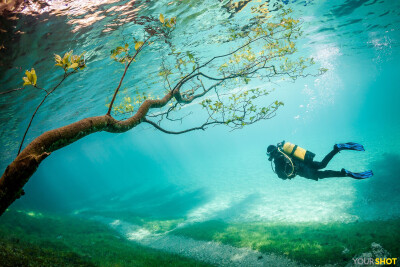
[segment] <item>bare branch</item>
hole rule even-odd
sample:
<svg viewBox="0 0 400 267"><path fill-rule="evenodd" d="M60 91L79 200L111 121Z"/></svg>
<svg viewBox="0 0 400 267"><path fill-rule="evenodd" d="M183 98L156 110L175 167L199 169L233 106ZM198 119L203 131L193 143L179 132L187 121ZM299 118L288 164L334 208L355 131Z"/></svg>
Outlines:
<svg viewBox="0 0 400 267"><path fill-rule="evenodd" d="M34 87L45 92L45 93L49 93L46 89L39 87L36 85Z"/></svg>
<svg viewBox="0 0 400 267"><path fill-rule="evenodd" d="M207 89L205 89L205 87L203 92L196 95L191 95L190 97L186 98L185 99L179 91L177 91L174 95L175 99L180 103L188 104L192 102L192 101L205 95L211 90L222 84L224 81L225 80L221 80L219 81Z"/></svg>
<svg viewBox="0 0 400 267"><path fill-rule="evenodd" d="M20 87L22 88L18 88L10 90L4 92L0 92L0 95L7 94L12 92L22 90L26 88L24 87Z"/></svg>
<svg viewBox="0 0 400 267"><path fill-rule="evenodd" d="M75 73L75 69L73 72L67 73L65 71L64 75L62 79L52 90L48 91L46 90L35 86L35 88L37 88L43 90L47 93L39 104L36 108L24 133L23 138L21 141L17 155L19 155L21 151L22 147L28 131L37 112L48 96L55 91L68 76L74 73Z"/></svg>
<svg viewBox="0 0 400 267"><path fill-rule="evenodd" d="M217 121L211 122L207 122L203 124L200 126L191 128L181 131L170 131L165 129L161 127L156 123L145 118L144 119L143 117L142 122L145 122L151 125L157 129L165 133L170 134L174 134L176 135L185 133L197 130L205 130L207 126L215 124L223 124L223 122L215 122Z"/></svg>

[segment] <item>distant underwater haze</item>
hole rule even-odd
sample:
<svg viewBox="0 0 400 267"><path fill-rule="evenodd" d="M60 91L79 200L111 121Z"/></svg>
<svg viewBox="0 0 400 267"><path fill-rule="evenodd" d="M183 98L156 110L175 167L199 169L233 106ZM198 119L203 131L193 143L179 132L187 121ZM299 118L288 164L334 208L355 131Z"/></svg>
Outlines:
<svg viewBox="0 0 400 267"><path fill-rule="evenodd" d="M269 247L267 241L258 247L247 240L228 239L229 233L244 233L249 225L264 233L268 230L279 232L275 226L281 223L297 225L318 224L324 232L332 225L365 223L361 227L367 232L371 224L378 222L391 231L397 227L385 222L399 219L400 213L400 91L400 1L378 0L311 1L268 1L269 15L275 15L279 5L293 10L292 17L299 19L303 33L296 41L297 49L296 56L315 59L315 69L328 69L320 75L287 79L263 80L253 79L247 84L225 88L229 94L248 88L260 88L272 91L257 101L264 106L279 100L284 103L272 118L234 130L223 125L177 135L165 133L143 123L124 133L94 133L52 153L41 164L24 188L25 194L11 205L9 209L85 217L107 225L125 237L132 232L125 221L135 225L148 220L162 220L165 224L157 226L157 234L175 230L177 236L247 247L260 251ZM204 60L231 51L243 41L229 41L229 27L239 32L247 28L240 22L252 20L254 1L209 0L205 1L122 1L55 1L33 2L14 13L2 13L0 28L0 92L5 92L22 86L26 70L35 69L39 84L49 88L57 84L64 73L54 65L54 54L62 55L71 50L78 55L84 52L86 67L70 77L47 99L37 112L24 142L24 147L42 133L93 116L104 115L124 71L124 66L110 58L110 51L121 45L142 38L143 19L153 17L158 20L160 13L169 18L176 17L176 25L169 42L175 51L191 54ZM355 180L348 177L332 178L315 181L297 176L290 180L280 180L273 171L266 155L267 148L284 140L296 144L316 154L315 160L321 161L336 143L354 142L362 144L366 151L341 151L330 163L326 169L337 170L346 169L357 172L373 169L374 176L364 180ZM19 146L33 113L43 97L43 93L32 86L22 90L0 95L0 169L4 171L17 155ZM168 84L155 82L162 68L161 62L170 56L161 42L151 46L132 63L116 100L116 105L138 92L162 97ZM181 121L165 123L165 129L176 131L203 124L204 116L200 102L194 102L183 109L188 116ZM395 258L397 251L368 235L368 245L376 241ZM149 247L143 231L129 239ZM217 74L218 65L206 70L211 74ZM289 228L286 242L296 232ZM256 228L266 222L271 228ZM292 257L277 249L274 253ZM321 258L318 264L333 262ZM206 237L200 235L202 229L207 229ZM126 115L117 115L119 121Z"/></svg>

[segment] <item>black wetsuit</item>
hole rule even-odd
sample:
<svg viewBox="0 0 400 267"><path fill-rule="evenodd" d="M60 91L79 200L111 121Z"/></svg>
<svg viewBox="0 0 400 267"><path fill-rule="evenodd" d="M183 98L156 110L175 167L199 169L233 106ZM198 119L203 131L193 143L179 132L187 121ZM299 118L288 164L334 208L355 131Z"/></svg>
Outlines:
<svg viewBox="0 0 400 267"><path fill-rule="evenodd" d="M334 149L326 155L324 159L320 162L313 161L306 163L297 159L291 156L290 158L294 164L295 170L292 175L288 176L291 172L292 168L286 157L279 152L278 151L274 157L275 171L280 178L285 179L292 178L298 175L310 179L318 181L318 179L328 178L335 177L345 177L345 175L340 171L327 170L321 171L321 169L325 168L330 161L340 150Z"/></svg>

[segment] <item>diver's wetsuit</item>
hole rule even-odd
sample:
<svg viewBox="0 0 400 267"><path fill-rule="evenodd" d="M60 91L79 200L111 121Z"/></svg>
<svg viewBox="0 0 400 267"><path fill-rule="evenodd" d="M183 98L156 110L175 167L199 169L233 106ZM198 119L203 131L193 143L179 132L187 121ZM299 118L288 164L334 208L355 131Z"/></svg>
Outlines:
<svg viewBox="0 0 400 267"><path fill-rule="evenodd" d="M339 151L338 149L334 149L329 153L325 157L321 162L317 162L313 161L306 163L297 159L290 157L292 161L295 166L295 171L292 175L288 177L287 175L291 170L291 166L288 166L288 162L284 155L280 153L276 153L274 159L275 167L275 171L279 177L283 179L292 178L297 175L310 179L318 181L318 179L328 178L335 177L345 177L346 175L340 171L336 171L330 170L321 171L319 170L325 168L330 161Z"/></svg>

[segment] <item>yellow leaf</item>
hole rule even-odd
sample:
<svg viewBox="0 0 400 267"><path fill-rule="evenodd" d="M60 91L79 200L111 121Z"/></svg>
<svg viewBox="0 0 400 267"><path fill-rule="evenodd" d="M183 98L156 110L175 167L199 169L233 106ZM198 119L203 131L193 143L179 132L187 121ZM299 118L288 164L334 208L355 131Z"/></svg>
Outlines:
<svg viewBox="0 0 400 267"><path fill-rule="evenodd" d="M32 83L35 87L36 86L37 78L37 76L34 69L32 67L31 71L32 79Z"/></svg>
<svg viewBox="0 0 400 267"><path fill-rule="evenodd" d="M139 41L140 42L136 42L135 45L135 50L138 50L143 44L143 42Z"/></svg>
<svg viewBox="0 0 400 267"><path fill-rule="evenodd" d="M25 75L26 75L28 80L31 81L32 81L32 77L31 73L27 70L26 69Z"/></svg>
<svg viewBox="0 0 400 267"><path fill-rule="evenodd" d="M163 14L160 14L159 18L160 22L164 24L164 18Z"/></svg>
<svg viewBox="0 0 400 267"><path fill-rule="evenodd" d="M72 52L72 50L69 52L65 53L65 54L62 61L63 61L64 64L68 64L69 66L68 61L69 63L69 58Z"/></svg>
<svg viewBox="0 0 400 267"><path fill-rule="evenodd" d="M63 67L63 65L59 63L60 64L55 64L55 66L59 66Z"/></svg>
<svg viewBox="0 0 400 267"><path fill-rule="evenodd" d="M32 84L31 83L27 77L24 77L22 78L24 82L23 86L28 85Z"/></svg>
<svg viewBox="0 0 400 267"><path fill-rule="evenodd" d="M62 60L60 56L56 54L55 55L55 61L58 63Z"/></svg>
<svg viewBox="0 0 400 267"><path fill-rule="evenodd" d="M74 69L78 67L78 63L73 63L73 65L72 63L70 67L69 65L69 68L74 68Z"/></svg>
<svg viewBox="0 0 400 267"><path fill-rule="evenodd" d="M79 57L79 60L83 58L85 53L84 51Z"/></svg>
<svg viewBox="0 0 400 267"><path fill-rule="evenodd" d="M72 57L71 55L71 63L74 63L79 61L79 57L77 55L73 55Z"/></svg>

